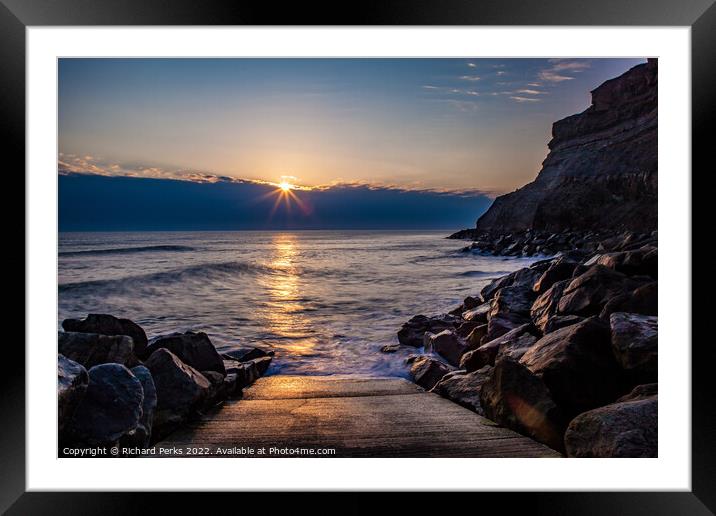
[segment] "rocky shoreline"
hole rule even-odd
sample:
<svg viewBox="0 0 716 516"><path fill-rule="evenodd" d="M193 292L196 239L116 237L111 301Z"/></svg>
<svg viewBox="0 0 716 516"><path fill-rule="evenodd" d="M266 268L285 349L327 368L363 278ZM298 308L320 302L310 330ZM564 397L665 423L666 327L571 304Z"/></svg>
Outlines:
<svg viewBox="0 0 716 516"><path fill-rule="evenodd" d="M518 257L553 256L560 252L569 252L576 256L580 254L585 255L597 252L634 250L647 245L655 245L657 235L656 231L646 232L600 231L583 231L567 229L557 232L538 230L527 230L504 234L482 231L474 229L465 229L448 236L449 239L465 239L474 240L471 244L462 248L462 252L484 255Z"/></svg>
<svg viewBox="0 0 716 516"><path fill-rule="evenodd" d="M657 234L642 235L628 232L602 241L590 240L595 252L575 248L492 281L449 313L429 317L419 314L404 324L398 333L399 344L422 349L423 353L409 356L410 375L417 384L503 425L543 443L570 457L654 457L657 453L657 331Z"/></svg>
<svg viewBox="0 0 716 516"><path fill-rule="evenodd" d="M658 268L657 201L657 59L651 59L592 90L592 103L585 111L554 122L548 155L534 181L510 193L498 197L472 228L457 232L448 238L474 240L462 251L484 255L545 258L486 285L448 314L412 317L397 333L400 344L423 349L423 353L409 358L411 377L421 386L572 457L657 457Z"/></svg>
<svg viewBox="0 0 716 516"><path fill-rule="evenodd" d="M148 339L144 330L134 322L105 314L89 314L85 319L66 319L62 324L64 331L58 332L58 419L60 456L76 456L73 451L89 448L107 450L118 448L120 457L122 449L147 449L189 421L199 419L202 414L229 399L241 398L242 390L264 374L270 365L273 353L256 348L237 348L224 353L218 352L207 335L201 332L172 333Z"/></svg>

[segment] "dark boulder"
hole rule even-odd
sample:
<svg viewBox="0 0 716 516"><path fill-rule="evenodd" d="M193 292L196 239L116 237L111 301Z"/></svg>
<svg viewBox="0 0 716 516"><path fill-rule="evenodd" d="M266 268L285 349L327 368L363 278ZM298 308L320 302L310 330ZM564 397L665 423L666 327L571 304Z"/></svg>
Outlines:
<svg viewBox="0 0 716 516"><path fill-rule="evenodd" d="M166 349L170 351L184 363L199 371L206 370L214 371L226 375L221 355L217 351L205 332L187 332L185 333L175 333L154 338L149 343L146 354L151 355L159 349Z"/></svg>
<svg viewBox="0 0 716 516"><path fill-rule="evenodd" d="M400 348L400 344L387 344L389 345L385 345L380 348L380 351L384 353L393 353L397 352Z"/></svg>
<svg viewBox="0 0 716 516"><path fill-rule="evenodd" d="M414 382L422 387L426 390L432 389L442 378L446 374L451 371L449 366L437 359L429 356L420 356L415 358L412 362L410 370L410 375Z"/></svg>
<svg viewBox="0 0 716 516"><path fill-rule="evenodd" d="M142 414L143 390L140 380L123 365L115 363L96 365L88 370L89 382L86 393L76 410L74 416L67 429L67 440L75 446L113 447L124 437L137 428Z"/></svg>
<svg viewBox="0 0 716 516"><path fill-rule="evenodd" d="M618 295L609 300L605 305L600 314L601 319L608 321L611 314L615 312L625 312L656 316L658 313L658 285L656 281L638 287L630 292Z"/></svg>
<svg viewBox="0 0 716 516"><path fill-rule="evenodd" d="M612 457L631 458L658 457L658 398L656 394L648 396L642 394L580 414L570 422L565 435L565 445L568 457L591 457L608 458Z"/></svg>
<svg viewBox="0 0 716 516"><path fill-rule="evenodd" d="M482 341L484 343L493 340L526 323L530 322L530 311L534 300L536 296L532 288L524 285L515 285L500 289L493 298L490 312L488 318L488 327L487 332Z"/></svg>
<svg viewBox="0 0 716 516"><path fill-rule="evenodd" d="M597 255L584 264L588 266L599 264L614 270L631 276L638 275L642 275L656 278L658 270L658 252L656 247L647 245L637 250L610 252Z"/></svg>
<svg viewBox="0 0 716 516"><path fill-rule="evenodd" d="M481 296L486 302L492 300L500 289L507 287L522 287L532 292L535 284L549 266L549 260L542 260L544 261L536 262L529 267L523 268L505 276L495 279L481 290Z"/></svg>
<svg viewBox="0 0 716 516"><path fill-rule="evenodd" d="M468 349L471 350L478 348L487 334L488 330L488 324L482 324L482 325L475 327L466 338L466 341Z"/></svg>
<svg viewBox="0 0 716 516"><path fill-rule="evenodd" d="M528 319L532 305L536 297L534 291L530 288L520 285L516 285L503 288L498 291L493 298L488 316L488 320L494 317L511 318L519 316L522 319Z"/></svg>
<svg viewBox="0 0 716 516"><path fill-rule="evenodd" d="M450 330L445 330L437 334L426 333L425 338L425 352L435 352L447 360L450 364L455 365L459 364L460 358L468 349L464 340L459 337L456 333Z"/></svg>
<svg viewBox="0 0 716 516"><path fill-rule="evenodd" d="M447 374L432 388L431 392L434 392L460 405L481 415L484 415L480 402L480 393L483 383L488 379L492 368L488 366L472 372L455 371Z"/></svg>
<svg viewBox="0 0 716 516"><path fill-rule="evenodd" d="M88 369L96 365L107 363L118 363L132 368L140 363L134 353L134 344L132 338L124 335L111 336L91 333L58 332L58 352L70 359L81 364Z"/></svg>
<svg viewBox="0 0 716 516"><path fill-rule="evenodd" d="M152 441L155 441L164 437L188 419L201 405L209 394L210 383L199 371L184 363L168 349L160 348L152 353L145 363L146 367L151 371L157 392L157 405L153 425Z"/></svg>
<svg viewBox="0 0 716 516"><path fill-rule="evenodd" d="M422 347L424 344L423 337L426 332L437 333L447 329L454 329L462 320L458 317L448 315L433 317L429 317L422 315L416 315L407 322L403 324L401 328L398 332L398 339L401 344L416 347Z"/></svg>
<svg viewBox="0 0 716 516"><path fill-rule="evenodd" d="M546 333L546 329L549 322L556 314L559 301L565 289L572 280L566 279L555 283L535 300L531 308L530 315L534 324L542 333Z"/></svg>
<svg viewBox="0 0 716 516"><path fill-rule="evenodd" d="M482 345L476 349L464 354L460 362L460 368L464 369L469 372L477 370L487 365L494 365L496 357L500 351L513 357L517 361L525 351L537 341L537 338L530 333L531 327L531 323L526 323L493 340Z"/></svg>
<svg viewBox="0 0 716 516"><path fill-rule="evenodd" d="M487 317L491 307L491 303L487 302L480 305L467 310L462 313L462 317L465 321L469 321L477 323L484 323L487 321Z"/></svg>
<svg viewBox="0 0 716 516"><path fill-rule="evenodd" d="M520 363L541 379L549 390L554 400L569 413L576 414L614 401L622 388L622 380L619 369L611 349L609 329L595 316L582 322L551 332L540 339L520 358Z"/></svg>
<svg viewBox="0 0 716 516"><path fill-rule="evenodd" d="M610 319L611 335L611 341L614 354L622 368L634 378L638 378L640 382L656 381L658 373L658 318L654 316L648 316L621 312L611 313Z"/></svg>
<svg viewBox="0 0 716 516"><path fill-rule="evenodd" d="M574 271L577 265L577 263L563 256L553 260L550 265L535 283L533 289L537 294L541 294L547 291L556 282L571 278Z"/></svg>
<svg viewBox="0 0 716 516"><path fill-rule="evenodd" d="M482 326L486 326L486 322L472 321L465 321L457 326L456 330L455 330L457 334L461 337L466 338L472 333L475 328Z"/></svg>
<svg viewBox="0 0 716 516"><path fill-rule="evenodd" d="M224 381L225 376L215 371L201 371L201 374L209 381L210 387L203 405L205 408L209 408L226 399L226 395Z"/></svg>
<svg viewBox="0 0 716 516"><path fill-rule="evenodd" d="M544 334L547 334L557 330L583 321L585 318L580 316L572 315L566 315L562 316L554 316L548 319L546 324L544 328Z"/></svg>
<svg viewBox="0 0 716 516"><path fill-rule="evenodd" d="M227 374L234 374L237 378L237 389L240 390L251 385L267 371L272 359L269 355L244 362L232 360L225 360L224 363Z"/></svg>
<svg viewBox="0 0 716 516"><path fill-rule="evenodd" d="M601 265L593 265L586 271L571 281L564 290L558 304L557 311L562 314L573 314L587 316L599 314L606 303L616 296L631 291L640 284L625 275Z"/></svg>
<svg viewBox="0 0 716 516"><path fill-rule="evenodd" d="M58 384L57 388L58 408L58 428L61 433L71 420L76 409L82 400L88 387L89 377L85 368L80 364L68 358L61 354L58 354Z"/></svg>
<svg viewBox="0 0 716 516"><path fill-rule="evenodd" d="M238 383L238 375L235 373L228 373L224 378L224 385L223 389L226 394L227 398L230 398L239 396L242 394L242 390Z"/></svg>
<svg viewBox="0 0 716 516"><path fill-rule="evenodd" d="M117 318L111 315L105 314L89 314L85 319L67 319L63 321L62 326L65 331L69 332L92 333L111 336L120 335L125 335L130 337L134 343L134 351L137 356L143 357L148 341L145 331L138 325L129 319Z"/></svg>
<svg viewBox="0 0 716 516"><path fill-rule="evenodd" d="M244 362L258 358L275 355L273 351L268 351L255 347L248 347L246 348L241 348L235 349L222 353L222 357Z"/></svg>
<svg viewBox="0 0 716 516"><path fill-rule="evenodd" d="M658 395L658 383L651 383L647 384L643 384L635 386L629 393L623 396L616 400L617 402L632 401L636 400L645 399Z"/></svg>
<svg viewBox="0 0 716 516"><path fill-rule="evenodd" d="M487 418L530 437L559 451L563 450L563 435L568 421L564 414L552 398L549 391L540 378L519 363L507 357L498 361L488 378L482 385L480 395L480 404Z"/></svg>
<svg viewBox="0 0 716 516"><path fill-rule="evenodd" d="M141 382L143 393L142 414L138 423L137 427L129 432L121 438L119 444L123 447L135 447L144 448L148 447L150 440L152 428L152 424L157 403L157 397L156 390L151 372L144 366L140 365L131 369L132 374Z"/></svg>

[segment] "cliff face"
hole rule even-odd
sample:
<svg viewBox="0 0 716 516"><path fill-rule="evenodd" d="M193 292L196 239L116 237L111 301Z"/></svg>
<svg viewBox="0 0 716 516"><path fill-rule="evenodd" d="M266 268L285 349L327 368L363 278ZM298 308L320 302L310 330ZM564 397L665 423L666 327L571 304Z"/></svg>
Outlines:
<svg viewBox="0 0 716 516"><path fill-rule="evenodd" d="M619 77L607 81L592 91L592 104L586 111L553 123L550 151L535 181L511 193L498 197L486 213L478 219L476 226L478 232L502 233L530 229L536 229L556 232L566 230L616 230L649 231L657 229L657 60L634 67Z"/></svg>

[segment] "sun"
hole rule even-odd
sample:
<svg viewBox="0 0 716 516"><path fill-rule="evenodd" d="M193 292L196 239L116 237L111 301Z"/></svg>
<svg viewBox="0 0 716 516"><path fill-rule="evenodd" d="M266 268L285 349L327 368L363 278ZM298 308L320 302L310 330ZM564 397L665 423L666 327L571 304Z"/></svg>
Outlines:
<svg viewBox="0 0 716 516"><path fill-rule="evenodd" d="M294 186L289 183L284 181L284 182L279 183L279 188L284 192L289 192L293 187Z"/></svg>

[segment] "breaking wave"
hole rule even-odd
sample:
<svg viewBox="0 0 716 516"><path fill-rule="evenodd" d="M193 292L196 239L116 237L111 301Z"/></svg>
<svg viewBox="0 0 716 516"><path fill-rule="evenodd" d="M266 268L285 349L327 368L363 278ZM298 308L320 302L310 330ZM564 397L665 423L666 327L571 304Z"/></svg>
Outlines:
<svg viewBox="0 0 716 516"><path fill-rule="evenodd" d="M156 245L154 246L130 247L103 249L94 249L78 251L70 251L58 252L59 256L94 256L120 254L129 254L151 252L184 252L195 251L195 248L187 246L175 245Z"/></svg>

